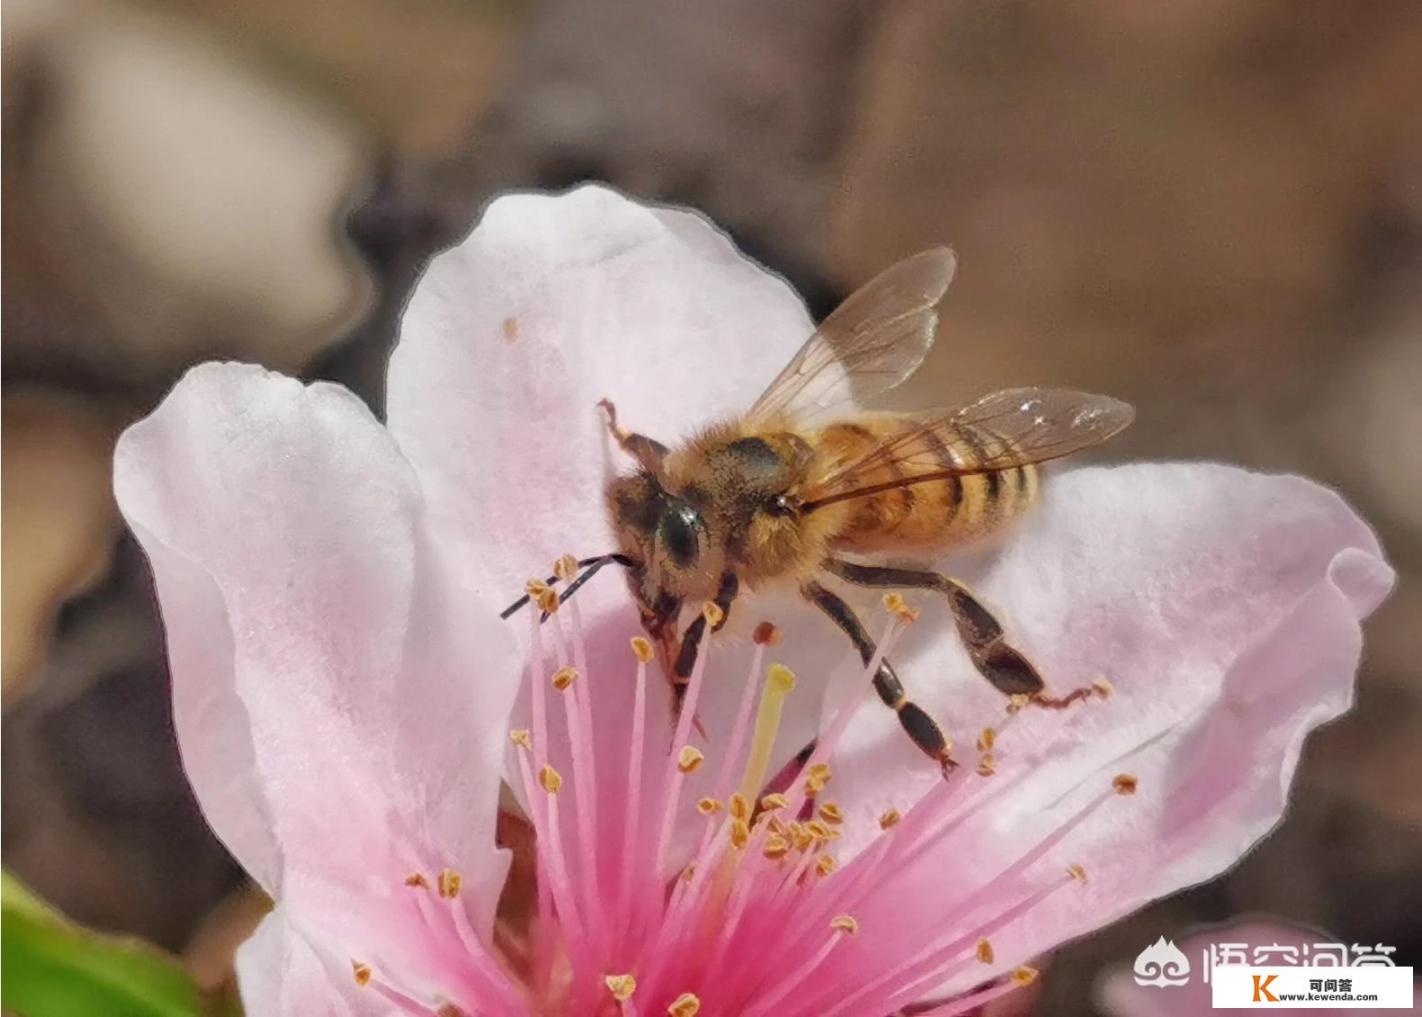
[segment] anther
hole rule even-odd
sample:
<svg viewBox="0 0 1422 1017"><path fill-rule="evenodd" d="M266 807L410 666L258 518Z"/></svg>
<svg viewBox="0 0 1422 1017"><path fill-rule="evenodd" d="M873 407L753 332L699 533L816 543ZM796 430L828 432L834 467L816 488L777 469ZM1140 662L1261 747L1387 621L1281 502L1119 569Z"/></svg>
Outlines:
<svg viewBox="0 0 1422 1017"><path fill-rule="evenodd" d="M1008 714L1016 714L1020 712L1028 706L1030 702L1030 696L1020 693L1010 696L1007 710Z"/></svg>
<svg viewBox="0 0 1422 1017"><path fill-rule="evenodd" d="M1011 979L1016 985L1023 986L1030 984L1035 981L1038 976L1038 970L1024 965L1015 969L1011 975Z"/></svg>
<svg viewBox="0 0 1422 1017"><path fill-rule="evenodd" d="M697 804L697 809L700 814L708 817L721 811L724 807L723 803L718 799L711 797L702 797Z"/></svg>
<svg viewBox="0 0 1422 1017"><path fill-rule="evenodd" d="M851 916L846 914L842 914L833 918L830 923L830 928L834 931L840 932L851 936L857 934L859 926L857 920Z"/></svg>
<svg viewBox="0 0 1422 1017"><path fill-rule="evenodd" d="M630 974L609 975L604 977L604 983L614 998L619 1002L625 1002L630 999L636 990L637 984L634 976Z"/></svg>
<svg viewBox="0 0 1422 1017"><path fill-rule="evenodd" d="M819 819L815 819L809 821L806 825L808 832L818 841L822 843L836 838L838 835L837 831L832 831L829 826Z"/></svg>
<svg viewBox="0 0 1422 1017"><path fill-rule="evenodd" d="M694 746L686 745L680 751L678 758L678 770L684 774L689 774L698 769L704 760L704 754Z"/></svg>
<svg viewBox="0 0 1422 1017"><path fill-rule="evenodd" d="M558 593L551 588L545 588L535 599L539 608L543 613L551 615L556 613L561 603Z"/></svg>
<svg viewBox="0 0 1422 1017"><path fill-rule="evenodd" d="M830 768L827 763L818 763L807 770L807 778L805 782L805 792L807 796L813 797L826 787L832 776Z"/></svg>
<svg viewBox="0 0 1422 1017"><path fill-rule="evenodd" d="M782 664L774 663L768 668L767 681L777 692L787 693L795 689L796 679L794 674L789 668Z"/></svg>
<svg viewBox="0 0 1422 1017"><path fill-rule="evenodd" d="M977 747L978 751L983 753L990 752L994 747L997 733L995 729L990 727L985 727L979 735L977 742Z"/></svg>
<svg viewBox="0 0 1422 1017"><path fill-rule="evenodd" d="M976 771L981 777L990 777L996 773L996 765L994 756L988 752L984 752L980 758Z"/></svg>
<svg viewBox="0 0 1422 1017"><path fill-rule="evenodd" d="M365 986L370 982L372 975L372 971L369 965L354 961L352 961L352 966L354 979L357 985L361 986Z"/></svg>
<svg viewBox="0 0 1422 1017"><path fill-rule="evenodd" d="M544 593L550 588L547 583L536 579L529 579L525 585L525 591L531 598L536 599Z"/></svg>
<svg viewBox="0 0 1422 1017"><path fill-rule="evenodd" d="M462 883L462 877L454 870L445 867L437 876L437 888L439 896L446 899L452 899L458 896Z"/></svg>
<svg viewBox="0 0 1422 1017"><path fill-rule="evenodd" d="M708 601L703 604L701 613L707 624L713 629L717 628L724 620L725 612L719 605L712 601Z"/></svg>
<svg viewBox="0 0 1422 1017"><path fill-rule="evenodd" d="M560 774L550 765L545 764L539 771L539 783L548 794L557 794L562 787L562 779Z"/></svg>
<svg viewBox="0 0 1422 1017"><path fill-rule="evenodd" d="M428 882L425 876L418 871L407 876L404 881L404 885L411 888L428 889Z"/></svg>
<svg viewBox="0 0 1422 1017"><path fill-rule="evenodd" d="M563 554L554 565L554 573L561 581L568 582L577 576L579 569L577 560L572 554Z"/></svg>
<svg viewBox="0 0 1422 1017"><path fill-rule="evenodd" d="M1087 883L1087 873L1083 866L1077 863L1073 863L1067 867L1067 872L1071 879L1082 884Z"/></svg>
<svg viewBox="0 0 1422 1017"><path fill-rule="evenodd" d="M809 850L816 841L802 822L794 821L787 826L786 834L796 849L802 852Z"/></svg>
<svg viewBox="0 0 1422 1017"><path fill-rule="evenodd" d="M778 860L784 857L789 851L791 846L789 840L784 836L772 834L767 839L762 853L764 857L770 860Z"/></svg>
<svg viewBox="0 0 1422 1017"><path fill-rule="evenodd" d="M636 636L631 638L630 642L632 650L637 659L642 663L650 663L654 656L654 650L650 641L644 637L640 636Z"/></svg>
<svg viewBox="0 0 1422 1017"><path fill-rule="evenodd" d="M760 801L760 808L766 812L770 812L786 808L788 805L788 798L782 793L777 792L763 796Z"/></svg>
<svg viewBox="0 0 1422 1017"><path fill-rule="evenodd" d="M1116 793L1122 795L1131 795L1135 794L1138 788L1138 780L1135 775L1122 773L1113 778L1112 786Z"/></svg>
<svg viewBox="0 0 1422 1017"><path fill-rule="evenodd" d="M1114 687L1111 682L1103 676L1099 676L1091 681L1091 685L1098 695L1103 699L1109 698L1114 692Z"/></svg>
<svg viewBox="0 0 1422 1017"><path fill-rule="evenodd" d="M842 810L834 802L827 802L819 806L819 813L820 817L824 822L835 825L839 825L843 823L844 818Z"/></svg>
<svg viewBox="0 0 1422 1017"><path fill-rule="evenodd" d="M835 871L837 867L837 863L833 857L827 854L823 854L818 857L815 867L816 871L821 878L826 877Z"/></svg>
<svg viewBox="0 0 1422 1017"><path fill-rule="evenodd" d="M579 677L579 673L575 668L568 666L560 669L553 675L551 681L554 688L559 691L566 691L574 682Z"/></svg>
<svg viewBox="0 0 1422 1017"><path fill-rule="evenodd" d="M670 1017L694 1017L699 1012L701 1004L699 999L694 993L684 992L675 999L668 1008L667 1012Z"/></svg>
<svg viewBox="0 0 1422 1017"><path fill-rule="evenodd" d="M746 797L739 792L733 792L729 800L729 813L732 818L740 820L748 820L750 816L750 806Z"/></svg>
<svg viewBox="0 0 1422 1017"><path fill-rule="evenodd" d="M985 938L980 940L977 944L975 952L976 959L981 963L991 965L994 961L995 956L993 948L989 940Z"/></svg>
<svg viewBox="0 0 1422 1017"><path fill-rule="evenodd" d="M748 843L750 835L749 825L743 819L732 819L730 827L730 839L733 846L738 849L744 849Z"/></svg>
<svg viewBox="0 0 1422 1017"><path fill-rule="evenodd" d="M890 808L879 816L879 825L882 831L886 831L894 827L901 821L902 817L899 811L894 808Z"/></svg>
<svg viewBox="0 0 1422 1017"><path fill-rule="evenodd" d="M764 646L773 646L779 643L780 631L772 622L760 622L754 630L753 640L756 644Z"/></svg>
<svg viewBox="0 0 1422 1017"><path fill-rule="evenodd" d="M918 619L920 613L918 609L910 607L902 595L896 592L885 594L883 600L884 607L904 624L910 624Z"/></svg>
<svg viewBox="0 0 1422 1017"><path fill-rule="evenodd" d="M515 729L510 732L510 741L514 744L526 750L532 750L533 745L532 741L531 732L527 729Z"/></svg>

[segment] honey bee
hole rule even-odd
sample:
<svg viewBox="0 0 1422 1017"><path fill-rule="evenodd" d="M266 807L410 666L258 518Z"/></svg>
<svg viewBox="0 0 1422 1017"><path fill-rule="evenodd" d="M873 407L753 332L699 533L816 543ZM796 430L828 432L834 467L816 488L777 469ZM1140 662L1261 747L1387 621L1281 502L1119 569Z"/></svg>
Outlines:
<svg viewBox="0 0 1422 1017"><path fill-rule="evenodd" d="M566 598L605 564L623 565L646 630L658 643L679 705L707 628L721 628L742 589L795 589L842 630L867 665L876 645L850 606L821 581L827 576L864 587L929 590L944 595L974 666L1002 694L1029 696L1044 705L1062 705L1080 694L1051 698L1038 671L1008 640L1001 624L963 583L934 571L859 563L843 556L930 557L980 541L1021 517L1036 500L1040 483L1036 465L1108 440L1132 422L1132 407L1109 397L1056 389L1020 388L997 392L964 406L907 413L865 413L856 404L899 385L921 365L935 338L938 304L955 272L953 251L937 247L908 258L874 278L833 312L743 415L713 424L675 449L620 426L613 403L602 401L613 438L638 468L611 481L605 495L619 550L578 563L587 569L563 592ZM892 664L884 660L874 676L875 690L916 745L946 770L953 765L949 744L935 719L910 699ZM683 609L709 603L715 604L677 631Z"/></svg>

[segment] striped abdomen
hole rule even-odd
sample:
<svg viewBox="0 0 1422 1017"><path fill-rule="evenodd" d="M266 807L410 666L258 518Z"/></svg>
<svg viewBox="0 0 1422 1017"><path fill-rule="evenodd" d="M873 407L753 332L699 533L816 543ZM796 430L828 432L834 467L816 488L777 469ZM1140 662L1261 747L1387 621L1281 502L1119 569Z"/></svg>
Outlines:
<svg viewBox="0 0 1422 1017"><path fill-rule="evenodd" d="M847 519L832 542L837 549L868 552L966 543L985 536L1025 511L1035 499L1038 483L1033 466L1013 466L1005 469L909 484L845 502ZM887 463L865 475L863 486L870 487L940 470L970 469L982 461L988 450L1001 452L1004 439L981 426L947 425L929 429L911 419L886 416L830 425L819 432L812 443L828 461L852 462L895 436L914 431L908 463Z"/></svg>

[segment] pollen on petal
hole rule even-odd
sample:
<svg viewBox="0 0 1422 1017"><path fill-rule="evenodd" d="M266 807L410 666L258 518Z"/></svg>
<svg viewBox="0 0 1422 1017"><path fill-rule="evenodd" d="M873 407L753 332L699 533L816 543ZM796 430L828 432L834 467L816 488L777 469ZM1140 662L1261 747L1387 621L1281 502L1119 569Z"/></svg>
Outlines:
<svg viewBox="0 0 1422 1017"><path fill-rule="evenodd" d="M531 750L533 746L531 732L527 729L516 729L511 731L509 736L512 743L526 750Z"/></svg>
<svg viewBox="0 0 1422 1017"><path fill-rule="evenodd" d="M684 774L689 774L698 769L704 760L704 754L694 746L686 745L680 751L678 758L678 770Z"/></svg>
<svg viewBox="0 0 1422 1017"><path fill-rule="evenodd" d="M554 688L559 691L565 691L576 681L579 676L578 672L574 667L569 666L561 668L553 674L551 681Z"/></svg>
<svg viewBox="0 0 1422 1017"><path fill-rule="evenodd" d="M558 579L566 582L571 580L577 576L579 569L577 560L572 554L565 554L559 558L554 567L554 572Z"/></svg>
<svg viewBox="0 0 1422 1017"><path fill-rule="evenodd" d="M753 640L757 645L772 646L778 644L780 637L780 630L771 622L761 622L756 627L753 634Z"/></svg>
<svg viewBox="0 0 1422 1017"><path fill-rule="evenodd" d="M437 885L439 896L446 899L452 899L458 896L462 883L462 878L459 873L446 867L438 874Z"/></svg>
<svg viewBox="0 0 1422 1017"><path fill-rule="evenodd" d="M899 811L894 808L890 808L882 813L878 820L881 830L887 831L895 826L901 821L902 817Z"/></svg>
<svg viewBox="0 0 1422 1017"><path fill-rule="evenodd" d="M604 983L614 998L619 1002L625 1002L632 997L636 990L637 984L634 976L629 973L627 974L609 975L604 977Z"/></svg>
<svg viewBox="0 0 1422 1017"><path fill-rule="evenodd" d="M1011 979L1016 985L1023 986L1030 984L1035 981L1038 976L1038 970L1024 965L1015 969L1011 975Z"/></svg>
<svg viewBox="0 0 1422 1017"><path fill-rule="evenodd" d="M551 765L544 764L539 773L539 783L548 794L557 794L562 787L562 777Z"/></svg>
<svg viewBox="0 0 1422 1017"><path fill-rule="evenodd" d="M720 626L725 617L725 612L719 605L712 601L708 601L703 604L701 613L709 626L714 629Z"/></svg>
<svg viewBox="0 0 1422 1017"><path fill-rule="evenodd" d="M1083 884L1087 883L1087 874L1085 868L1079 864L1073 863L1067 867L1067 873L1073 880Z"/></svg>
<svg viewBox="0 0 1422 1017"><path fill-rule="evenodd" d="M699 998L695 994L688 992L684 992L675 999L668 1008L667 1012L670 1017L694 1017L699 1012L701 1005Z"/></svg>
<svg viewBox="0 0 1422 1017"><path fill-rule="evenodd" d="M370 982L372 975L372 971L369 965L354 961L352 961L353 978L358 986L365 986Z"/></svg>
<svg viewBox="0 0 1422 1017"><path fill-rule="evenodd" d="M975 952L976 959L981 963L991 965L994 961L995 956L993 948L989 940L985 938L980 940L977 944Z"/></svg>
<svg viewBox="0 0 1422 1017"><path fill-rule="evenodd" d="M830 923L830 928L834 931L840 932L851 936L857 934L859 927L857 920L851 916L846 914L842 914L833 918Z"/></svg>
<svg viewBox="0 0 1422 1017"><path fill-rule="evenodd" d="M637 659L642 663L650 663L654 656L653 646L649 640L641 636L635 636L630 641L632 650Z"/></svg>
<svg viewBox="0 0 1422 1017"><path fill-rule="evenodd" d="M1114 687L1112 683L1103 676L1099 676L1091 682L1093 688L1099 696L1103 699L1109 698L1114 692Z"/></svg>
<svg viewBox="0 0 1422 1017"><path fill-rule="evenodd" d="M1135 794L1138 788L1138 780L1136 776L1123 773L1113 778L1112 786L1116 793L1122 795L1131 795Z"/></svg>

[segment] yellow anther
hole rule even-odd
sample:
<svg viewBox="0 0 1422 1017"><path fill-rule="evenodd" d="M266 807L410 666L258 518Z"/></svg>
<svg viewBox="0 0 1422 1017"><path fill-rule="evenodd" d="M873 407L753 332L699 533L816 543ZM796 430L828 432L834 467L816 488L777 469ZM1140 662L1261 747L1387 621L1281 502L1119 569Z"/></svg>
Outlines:
<svg viewBox="0 0 1422 1017"><path fill-rule="evenodd" d="M712 601L708 601L703 604L701 613L708 626L714 629L718 627L724 620L725 616L725 612L719 605Z"/></svg>
<svg viewBox="0 0 1422 1017"><path fill-rule="evenodd" d="M651 642L643 636L634 636L630 641L632 650L638 661L642 663L650 663L654 656L654 650Z"/></svg>
<svg viewBox="0 0 1422 1017"><path fill-rule="evenodd" d="M908 624L916 621L920 613L917 609L910 607L902 595L896 592L885 594L882 600L885 608L902 622Z"/></svg>
<svg viewBox="0 0 1422 1017"><path fill-rule="evenodd" d="M763 853L764 857L771 860L778 860L784 857L789 852L791 845L786 837L773 834L767 838Z"/></svg>
<svg viewBox="0 0 1422 1017"><path fill-rule="evenodd" d="M684 992L675 999L668 1008L667 1012L670 1017L694 1017L699 1012L701 1004L699 999L694 993Z"/></svg>
<svg viewBox="0 0 1422 1017"><path fill-rule="evenodd" d="M1116 793L1122 795L1131 795L1135 794L1138 788L1138 779L1134 775L1122 773L1113 778L1112 786Z"/></svg>
<svg viewBox="0 0 1422 1017"><path fill-rule="evenodd" d="M902 817L899 811L894 808L890 808L879 816L879 825L882 830L886 831L897 825L901 821Z"/></svg>
<svg viewBox="0 0 1422 1017"><path fill-rule="evenodd" d="M631 998L635 991L637 986L634 976L630 974L609 975L604 977L604 983L614 998L619 1002L624 1002Z"/></svg>
<svg viewBox="0 0 1422 1017"><path fill-rule="evenodd" d="M815 840L803 823L795 821L788 825L786 834L791 840L795 848L802 852L809 850L815 844Z"/></svg>
<svg viewBox="0 0 1422 1017"><path fill-rule="evenodd" d="M1105 699L1110 697L1114 692L1114 687L1112 683L1103 676L1099 676L1091 682L1093 688L1100 698Z"/></svg>
<svg viewBox="0 0 1422 1017"><path fill-rule="evenodd" d="M574 682L579 676L578 670L570 666L559 669L552 677L552 684L555 689L559 691L566 691Z"/></svg>
<svg viewBox="0 0 1422 1017"><path fill-rule="evenodd" d="M704 754L694 746L686 745L680 751L678 758L678 770L684 774L689 774L698 769L704 760Z"/></svg>
<svg viewBox="0 0 1422 1017"><path fill-rule="evenodd" d="M987 727L981 731L977 741L977 747L978 751L983 753L990 752L994 747L997 734L995 728Z"/></svg>
<svg viewBox="0 0 1422 1017"><path fill-rule="evenodd" d="M550 588L548 584L540 580L535 579L531 579L526 582L525 587L526 593L535 600Z"/></svg>
<svg viewBox="0 0 1422 1017"><path fill-rule="evenodd" d="M539 783L548 794L557 794L562 787L562 779L560 774L550 765L545 764L539 771Z"/></svg>
<svg viewBox="0 0 1422 1017"><path fill-rule="evenodd" d="M447 899L453 899L458 895L462 882L461 876L454 870L445 867L437 876L437 889L440 897Z"/></svg>
<svg viewBox="0 0 1422 1017"><path fill-rule="evenodd" d="M996 765L994 756L990 752L985 752L980 758L976 771L981 777L990 777L996 773Z"/></svg>
<svg viewBox="0 0 1422 1017"><path fill-rule="evenodd" d="M826 823L818 819L814 819L806 822L806 828L810 835L820 842L824 842L833 838L834 834Z"/></svg>
<svg viewBox="0 0 1422 1017"><path fill-rule="evenodd" d="M550 615L557 612L561 602L558 593L551 588L546 588L536 597L536 601L541 611Z"/></svg>
<svg viewBox="0 0 1422 1017"><path fill-rule="evenodd" d="M828 764L818 763L808 769L805 784L805 793L812 798L825 788L831 779L832 774Z"/></svg>
<svg viewBox="0 0 1422 1017"><path fill-rule="evenodd" d="M411 888L428 889L428 882L425 876L418 871L407 876L404 881L404 885Z"/></svg>
<svg viewBox="0 0 1422 1017"><path fill-rule="evenodd" d="M756 627L753 634L753 640L757 645L773 646L779 643L780 631L772 622L761 622Z"/></svg>
<svg viewBox="0 0 1422 1017"><path fill-rule="evenodd" d="M1024 986L1030 984L1035 981L1038 976L1038 971L1032 967L1023 966L1015 969L1011 975L1011 980L1019 986Z"/></svg>
<svg viewBox="0 0 1422 1017"><path fill-rule="evenodd" d="M766 827L771 833L781 835L786 835L787 827L784 821L774 814L766 815Z"/></svg>
<svg viewBox="0 0 1422 1017"><path fill-rule="evenodd" d="M833 857L827 854L823 854L818 857L815 866L816 871L821 878L826 877L836 870L838 864Z"/></svg>
<svg viewBox="0 0 1422 1017"><path fill-rule="evenodd" d="M1010 697L1007 709L1008 714L1015 714L1020 712L1028 706L1030 702L1030 697L1025 694L1016 694Z"/></svg>
<svg viewBox="0 0 1422 1017"><path fill-rule="evenodd" d="M510 732L510 741L514 744L526 750L531 750L533 746L531 732L527 729L515 729Z"/></svg>
<svg viewBox="0 0 1422 1017"><path fill-rule="evenodd" d="M724 804L718 799L711 797L702 797L697 804L697 809L700 814L708 817L719 812L724 808Z"/></svg>
<svg viewBox="0 0 1422 1017"><path fill-rule="evenodd" d="M572 554L565 554L558 559L554 566L554 572L560 581L568 582L577 576L579 569L577 560Z"/></svg>
<svg viewBox="0 0 1422 1017"><path fill-rule="evenodd" d="M981 963L990 965L994 962L995 956L993 948L989 940L985 938L980 940L977 944L975 952L976 959Z"/></svg>
<svg viewBox="0 0 1422 1017"><path fill-rule="evenodd" d="M741 819L732 819L730 826L730 839L733 846L738 849L745 849L750 837L750 829L747 823Z"/></svg>
<svg viewBox="0 0 1422 1017"><path fill-rule="evenodd" d="M776 810L783 809L788 806L788 798L782 793L777 792L763 796L760 802L761 809L766 812L772 812Z"/></svg>
<svg viewBox="0 0 1422 1017"><path fill-rule="evenodd" d="M1083 866L1074 862L1067 867L1067 873L1072 880L1084 884L1087 882L1087 873Z"/></svg>
<svg viewBox="0 0 1422 1017"><path fill-rule="evenodd" d="M831 930L843 933L852 936L857 934L859 926L857 920L851 916L846 914L842 914L835 917L831 920L830 925Z"/></svg>
<svg viewBox="0 0 1422 1017"><path fill-rule="evenodd" d="M824 822L835 825L842 824L844 819L842 810L834 802L827 802L819 806L819 816Z"/></svg>
<svg viewBox="0 0 1422 1017"><path fill-rule="evenodd" d="M796 678L794 674L789 668L782 664L775 663L770 665L767 674L767 684L780 693L787 693L793 690L796 684Z"/></svg>
<svg viewBox="0 0 1422 1017"><path fill-rule="evenodd" d="M370 982L372 975L372 970L368 965L358 962L352 960L352 966L354 979L357 985L364 986Z"/></svg>
<svg viewBox="0 0 1422 1017"><path fill-rule="evenodd" d="M729 800L729 814L733 819L748 820L750 816L750 806L746 797L739 792L733 792Z"/></svg>

